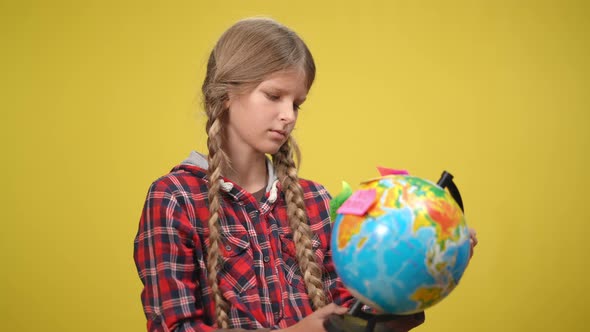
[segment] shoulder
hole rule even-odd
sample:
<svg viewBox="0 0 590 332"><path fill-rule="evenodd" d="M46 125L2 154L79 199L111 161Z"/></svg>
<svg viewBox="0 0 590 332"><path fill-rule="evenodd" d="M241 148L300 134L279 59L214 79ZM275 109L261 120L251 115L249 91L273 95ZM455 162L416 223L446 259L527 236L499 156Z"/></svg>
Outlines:
<svg viewBox="0 0 590 332"><path fill-rule="evenodd" d="M150 186L150 191L163 192L191 191L202 186L206 186L206 181L197 177L193 174L190 173L183 170L176 170L167 174L156 179Z"/></svg>
<svg viewBox="0 0 590 332"><path fill-rule="evenodd" d="M195 201L203 201L207 198L208 182L204 176L205 175L183 168L174 167L171 172L154 180L151 184L148 191L148 199L153 198L170 199L181 204L192 203Z"/></svg>
<svg viewBox="0 0 590 332"><path fill-rule="evenodd" d="M166 222L169 220L179 221L178 227L185 227L185 231L189 233L192 228L203 231L202 220L207 220L208 216L208 181L194 173L183 169L175 169L169 173L154 180L151 184L148 191L144 208L146 214L152 219L162 222Z"/></svg>
<svg viewBox="0 0 590 332"><path fill-rule="evenodd" d="M178 165L172 169L169 173L160 177L153 181L150 187L150 191L163 191L167 192L182 191L194 191L197 189L202 189L206 191L208 181L206 179L206 172L201 168L189 165Z"/></svg>
<svg viewBox="0 0 590 332"><path fill-rule="evenodd" d="M324 199L329 201L331 198L330 194L324 186L316 182L310 180L304 179L299 179L300 186L302 187L303 192L305 200L312 198Z"/></svg>

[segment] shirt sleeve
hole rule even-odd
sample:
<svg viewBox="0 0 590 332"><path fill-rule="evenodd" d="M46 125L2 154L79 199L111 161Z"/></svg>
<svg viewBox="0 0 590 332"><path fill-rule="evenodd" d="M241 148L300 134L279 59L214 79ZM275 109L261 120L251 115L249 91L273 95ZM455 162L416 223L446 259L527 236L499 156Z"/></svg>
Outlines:
<svg viewBox="0 0 590 332"><path fill-rule="evenodd" d="M328 301L342 306L349 307L353 304L354 299L350 292L345 288L337 274L333 263L331 246L332 226L332 222L330 219L329 207L330 205L331 197L329 193L322 185L316 184L318 191L318 195L316 201L318 205L317 211L321 217L323 225L322 229L327 240L327 244L323 260L323 277L324 289L327 291Z"/></svg>
<svg viewBox="0 0 590 332"><path fill-rule="evenodd" d="M141 295L148 331L164 331L185 332L202 331L209 332L215 329L204 323L204 310L201 305L201 286L194 276L198 274L199 266L195 266L194 251L201 251L201 246L186 213L181 207L169 187L164 181L160 180L153 183L149 190L141 216L138 232L134 242L134 260L141 280L144 286Z"/></svg>
<svg viewBox="0 0 590 332"><path fill-rule="evenodd" d="M340 279L337 275L335 269L332 259L331 250L326 253L323 264L325 269L324 274L324 284L327 289L329 295L329 299L333 302L337 304L342 306L349 307L354 303L354 299L349 291L345 288Z"/></svg>

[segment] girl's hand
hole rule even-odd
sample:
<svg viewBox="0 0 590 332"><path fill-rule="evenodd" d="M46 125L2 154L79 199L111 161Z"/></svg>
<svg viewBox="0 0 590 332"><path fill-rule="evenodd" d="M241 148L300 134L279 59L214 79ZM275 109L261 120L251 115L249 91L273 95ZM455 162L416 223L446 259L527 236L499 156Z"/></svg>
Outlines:
<svg viewBox="0 0 590 332"><path fill-rule="evenodd" d="M469 228L470 238L470 243L471 247L470 254L470 259L473 255L475 246L478 244L477 236L476 232L473 228Z"/></svg>
<svg viewBox="0 0 590 332"><path fill-rule="evenodd" d="M344 307L339 306L333 303L330 303L322 308L317 310L300 321L296 324L285 329L282 331L289 332L326 332L323 325L328 316L332 314L336 314L341 315L346 313L348 309Z"/></svg>

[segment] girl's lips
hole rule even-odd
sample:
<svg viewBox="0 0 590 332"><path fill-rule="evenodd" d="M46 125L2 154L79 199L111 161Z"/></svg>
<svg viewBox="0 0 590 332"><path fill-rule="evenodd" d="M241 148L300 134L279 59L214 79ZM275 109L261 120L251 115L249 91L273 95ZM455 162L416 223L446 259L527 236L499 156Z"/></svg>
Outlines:
<svg viewBox="0 0 590 332"><path fill-rule="evenodd" d="M270 130L270 131L273 135L275 137L280 139L284 139L286 136L286 131L280 130Z"/></svg>

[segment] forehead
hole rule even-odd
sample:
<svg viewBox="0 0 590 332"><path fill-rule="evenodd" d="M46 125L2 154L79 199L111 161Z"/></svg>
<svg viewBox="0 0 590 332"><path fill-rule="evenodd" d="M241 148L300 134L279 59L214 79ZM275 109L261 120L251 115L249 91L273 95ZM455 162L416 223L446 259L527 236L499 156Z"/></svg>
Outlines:
<svg viewBox="0 0 590 332"><path fill-rule="evenodd" d="M274 73L268 76L260 83L259 87L268 88L273 88L284 92L291 93L303 96L307 94L306 81L305 73L301 70L291 70L289 71L282 71Z"/></svg>

